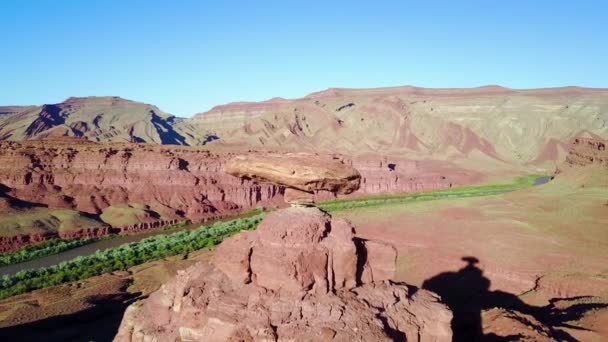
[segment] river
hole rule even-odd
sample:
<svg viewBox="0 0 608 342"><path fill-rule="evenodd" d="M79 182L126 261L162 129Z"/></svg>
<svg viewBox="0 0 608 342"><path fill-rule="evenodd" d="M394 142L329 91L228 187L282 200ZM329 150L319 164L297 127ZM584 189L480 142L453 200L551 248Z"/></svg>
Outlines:
<svg viewBox="0 0 608 342"><path fill-rule="evenodd" d="M545 184L552 180L554 178L551 176L544 176L536 178L534 182L534 186L536 186L540 185Z"/></svg>
<svg viewBox="0 0 608 342"><path fill-rule="evenodd" d="M56 254L43 257L15 264L0 267L0 276L14 274L22 270L33 269L51 266L66 261L70 260L79 256L86 256L94 254L97 250L103 250L117 247L121 245L133 242L137 242L148 237L164 234L169 234L185 230L192 230L202 226L207 226L219 221L228 221L251 216L254 214L242 214L240 215L227 217L222 219L211 220L203 223L195 223L184 226L175 227L170 229L157 229L142 233L130 235L117 235L110 238L101 240Z"/></svg>
<svg viewBox="0 0 608 342"><path fill-rule="evenodd" d="M252 214L241 214L243 215L233 216L203 223L198 223L164 230L158 229L143 233L132 235L118 235L109 239L102 240L95 242L59 253L28 261L11 265L0 267L0 276L14 274L22 270L33 269L51 266L62 262L67 261L79 256L85 256L94 254L97 250L103 250L116 247L126 243L137 242L145 238L156 235L173 233L178 231L195 229L203 225L210 225L218 221L226 221L252 216ZM552 176L545 176L535 179L534 186L545 184L551 180Z"/></svg>

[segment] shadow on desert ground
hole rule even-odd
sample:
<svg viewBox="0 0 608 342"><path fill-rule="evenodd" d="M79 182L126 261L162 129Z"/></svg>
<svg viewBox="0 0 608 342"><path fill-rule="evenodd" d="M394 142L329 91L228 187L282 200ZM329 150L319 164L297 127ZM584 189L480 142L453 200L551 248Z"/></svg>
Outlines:
<svg viewBox="0 0 608 342"><path fill-rule="evenodd" d="M139 294L117 294L119 295L103 296L88 300L94 306L85 310L66 315L49 317L45 319L15 326L0 329L0 341L38 342L43 341L47 342L88 341L103 342L112 340L117 332L124 313L128 305L138 298Z"/></svg>
<svg viewBox="0 0 608 342"><path fill-rule="evenodd" d="M443 301L453 311L452 327L455 341L519 341L523 336L519 334L500 336L492 334L484 334L482 326L482 311L497 308L521 314L510 316L515 319L521 319L523 324L534 326L535 322L525 317L531 317L543 326L538 328L548 334L550 338L561 341L576 341L575 337L560 328L583 329L567 322L579 320L589 311L608 307L608 304L588 303L582 304L575 302L586 297L560 298L552 298L547 306L533 306L524 302L516 295L501 291L489 291L491 282L477 265L480 261L476 258L468 256L461 259L467 264L457 271L440 273L424 281L422 288L435 292L441 296ZM56 316L33 322L0 329L0 341L93 341L100 342L112 340L117 331L127 306L136 300L141 298L139 293L135 294L122 293L114 295L99 296L88 300L93 305L91 308L68 315ZM565 308L558 308L557 304L572 301L576 303Z"/></svg>
<svg viewBox="0 0 608 342"><path fill-rule="evenodd" d="M468 256L461 259L468 264L456 272L443 272L424 281L422 288L432 291L440 295L444 303L450 307L454 316L452 321L453 341L517 341L524 337L519 334L504 336L498 336L494 334L484 334L482 327L482 311L487 309L498 308L521 314L520 319L525 320L524 314L530 316L545 326L545 331L551 338L561 341L577 341L574 337L560 328L577 329L584 330L586 329L572 325L567 322L579 320L590 310L608 307L608 304L589 303L572 305L566 308L561 309L556 306L557 302L581 300L587 297L557 298L550 299L547 306L535 306L529 305L513 294L501 291L490 291L491 281L483 275L483 270L477 267L478 259L474 257ZM534 324L528 320L522 324Z"/></svg>

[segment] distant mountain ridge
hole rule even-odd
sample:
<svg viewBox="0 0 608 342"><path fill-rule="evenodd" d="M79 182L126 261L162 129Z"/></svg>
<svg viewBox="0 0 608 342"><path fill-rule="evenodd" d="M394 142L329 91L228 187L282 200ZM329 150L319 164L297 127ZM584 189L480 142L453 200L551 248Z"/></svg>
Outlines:
<svg viewBox="0 0 608 342"><path fill-rule="evenodd" d="M187 137L191 140L189 144L183 128L181 132L175 131L174 126L179 119L162 111L155 106L115 97L72 97L58 104L47 104L40 106L18 107L0 107L6 114L0 117L0 140L10 140L17 141L35 139L52 139L65 136L74 137L80 137L97 142L128 142L182 145L197 144L197 140L192 137Z"/></svg>
<svg viewBox="0 0 608 342"><path fill-rule="evenodd" d="M354 155L376 154L408 157L414 159L439 159L457 162L474 160L488 164L538 165L563 161L567 151L567 144L572 138L583 135L608 138L608 89L571 87L518 90L493 85L485 87L432 89L409 86L367 89L329 88L298 99L275 98L259 102L238 102L221 105L187 119L178 118L162 111L155 106L114 97L71 98L59 104L24 107L0 107L0 140L46 139L64 136L77 136L98 142L126 142L189 145L209 145L219 148L246 149L303 150Z"/></svg>
<svg viewBox="0 0 608 342"><path fill-rule="evenodd" d="M478 161L484 165L497 164L535 165L552 164L563 161L567 152L567 143L580 134L608 138L608 89L572 87L519 90L495 86L461 89L433 89L404 86L372 89L352 89L332 88L310 94L300 99L256 102L241 102L217 106L205 113L198 114L188 121L198 130L221 137L216 144L274 149L280 148L309 150L350 154L378 154L409 157L413 159L429 158L456 161Z"/></svg>

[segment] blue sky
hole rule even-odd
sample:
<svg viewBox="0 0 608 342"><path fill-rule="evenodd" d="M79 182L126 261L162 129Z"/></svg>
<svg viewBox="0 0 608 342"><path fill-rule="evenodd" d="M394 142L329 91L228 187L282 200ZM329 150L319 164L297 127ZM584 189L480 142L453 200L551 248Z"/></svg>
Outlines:
<svg viewBox="0 0 608 342"><path fill-rule="evenodd" d="M262 100L277 96L293 98L330 87L376 87L408 84L429 87L467 87L491 84L520 88L572 85L608 88L608 1L517 0L505 1L251 1L171 1L1 0L0 5L0 105L56 103L70 96L113 95L158 105L162 110L181 116L188 116L226 102L245 100Z"/></svg>

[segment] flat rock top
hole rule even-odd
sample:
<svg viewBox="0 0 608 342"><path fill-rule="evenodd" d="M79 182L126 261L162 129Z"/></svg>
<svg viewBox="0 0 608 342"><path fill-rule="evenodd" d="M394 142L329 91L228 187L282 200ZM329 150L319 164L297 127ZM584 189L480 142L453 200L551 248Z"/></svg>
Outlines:
<svg viewBox="0 0 608 342"><path fill-rule="evenodd" d="M339 160L330 157L304 153L288 153L284 154L271 154L238 156L229 161L224 168L225 172L234 176L266 182L278 184L308 192L319 190L325 190L341 194L347 194L359 189L361 175L357 170Z"/></svg>

